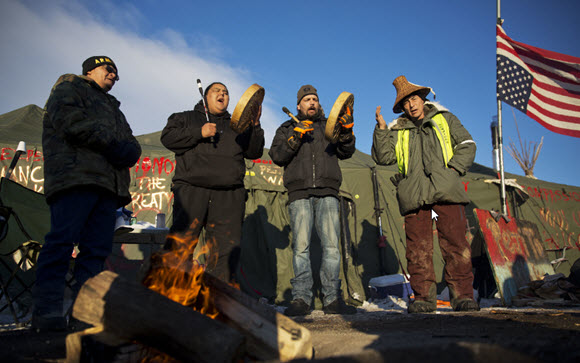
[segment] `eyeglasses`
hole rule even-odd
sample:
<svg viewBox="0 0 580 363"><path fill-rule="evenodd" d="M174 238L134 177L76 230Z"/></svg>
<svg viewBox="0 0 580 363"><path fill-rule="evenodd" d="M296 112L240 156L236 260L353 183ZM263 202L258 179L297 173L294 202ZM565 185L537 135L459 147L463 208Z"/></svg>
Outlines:
<svg viewBox="0 0 580 363"><path fill-rule="evenodd" d="M108 73L114 73L116 77L113 79L116 81L120 80L116 69L110 65L106 65L105 68Z"/></svg>

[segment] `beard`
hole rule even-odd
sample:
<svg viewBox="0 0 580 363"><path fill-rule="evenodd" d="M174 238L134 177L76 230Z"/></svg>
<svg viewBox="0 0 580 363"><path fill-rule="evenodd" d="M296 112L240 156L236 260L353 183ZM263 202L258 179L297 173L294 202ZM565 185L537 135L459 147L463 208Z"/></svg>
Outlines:
<svg viewBox="0 0 580 363"><path fill-rule="evenodd" d="M300 121L305 120L318 121L324 118L324 112L321 105L318 109L317 111L314 115L310 116L307 115L309 114L305 114L301 111L300 110L297 116L297 117Z"/></svg>

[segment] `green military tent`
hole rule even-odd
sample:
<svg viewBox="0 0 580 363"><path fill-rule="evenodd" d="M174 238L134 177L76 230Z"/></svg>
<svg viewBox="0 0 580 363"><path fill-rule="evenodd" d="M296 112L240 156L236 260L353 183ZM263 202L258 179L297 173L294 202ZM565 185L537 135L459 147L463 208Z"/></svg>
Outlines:
<svg viewBox="0 0 580 363"><path fill-rule="evenodd" d="M342 286L346 298L353 302L362 302L369 297L368 282L372 277L397 273L406 268L403 220L399 213L394 187L389 179L396 173L396 166L377 166L368 154L357 151L352 158L340 162L344 180L341 187L342 239L343 265L341 270ZM247 202L242 244L242 267L238 272L241 288L253 296L277 303L289 302L292 272L290 233L286 206L287 198L282 178L283 170L271 162L266 150L260 159L246 162L245 184L249 194ZM507 187L507 198L511 216L532 222L537 225L542 243L549 260L554 260L564 253L567 260L555 265L556 271L568 275L571 264L580 256L580 187L557 184L506 173L506 179L517 179L517 183ZM174 155L162 146L159 141L160 131L137 137L143 148L142 157L131 170L132 180L131 186L132 202L127 206L139 220L153 223L157 213L165 213L170 223L172 214L171 180L175 167ZM5 174L19 140L27 141L28 154L22 156L12 179L32 190L42 192L43 185L41 135L42 110L33 104L0 116L0 141L2 149L0 157L1 175ZM472 245L475 267L489 270L485 249L473 209L500 210L500 190L496 171L476 163L462 180L472 201L467 207L468 224L468 237ZM434 258L438 277L442 280L443 259L437 252ZM312 249L314 270L318 268L320 252L315 243ZM378 248L379 234L386 237L386 247ZM373 169L378 183L377 193L373 193ZM377 226L377 208L381 217L382 233ZM320 300L316 297L315 304L320 308Z"/></svg>

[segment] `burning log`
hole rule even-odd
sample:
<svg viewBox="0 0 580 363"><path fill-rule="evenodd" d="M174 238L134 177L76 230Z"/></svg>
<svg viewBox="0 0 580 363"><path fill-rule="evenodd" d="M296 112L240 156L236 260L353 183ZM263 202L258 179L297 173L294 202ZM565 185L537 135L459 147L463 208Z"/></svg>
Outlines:
<svg viewBox="0 0 580 363"><path fill-rule="evenodd" d="M103 340L123 342L135 340L183 361L212 362L228 362L240 357L244 347L244 336L234 329L219 321L214 320L204 315L154 292L139 284L122 279L112 272L105 271L85 282L73 306L73 316L80 320L94 325ZM67 354L79 349L80 339L71 338L67 343ZM103 331L98 330L101 326Z"/></svg>
<svg viewBox="0 0 580 363"><path fill-rule="evenodd" d="M80 346L88 333L92 338L110 345L137 341L183 361L230 361L243 355L261 360L275 360L286 361L298 358L311 358L313 351L310 332L290 319L204 271L204 267L198 264L192 254L193 245L184 240L179 240L181 248L171 251L161 251L151 256L150 265L141 285L123 280L111 272L104 272L86 282L79 293L73 309L73 317L96 326L102 326L102 330L73 334L67 338L67 350L79 357Z"/></svg>
<svg viewBox="0 0 580 363"><path fill-rule="evenodd" d="M162 251L152 256L150 269L143 282L146 286L183 304L202 312L213 316L240 331L246 338L246 355L262 360L275 360L286 361L299 358L311 358L313 351L310 332L289 318L276 312L273 308L258 302L246 294L206 272L191 259L166 251Z"/></svg>

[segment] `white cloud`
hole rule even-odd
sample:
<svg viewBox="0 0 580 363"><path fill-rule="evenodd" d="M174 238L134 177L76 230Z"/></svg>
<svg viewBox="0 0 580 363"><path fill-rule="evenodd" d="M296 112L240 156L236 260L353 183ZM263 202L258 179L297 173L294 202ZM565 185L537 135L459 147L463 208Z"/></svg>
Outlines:
<svg viewBox="0 0 580 363"><path fill-rule="evenodd" d="M245 89L253 83L251 73L238 65L230 65L215 57L221 46L217 45L207 57L203 51L187 44L187 37L172 29L159 30L160 39L148 39L129 29L137 29L142 17L135 8L122 9L127 26L113 25L121 23L117 17L109 23L94 16L79 3L63 2L51 3L51 7L34 1L25 5L23 1L4 0L0 5L0 42L3 52L0 63L3 75L3 94L0 98L0 113L8 112L31 103L43 107L54 81L63 73L80 73L82 61L91 55L109 55L118 64L120 80L111 92L122 102L121 107L136 135L162 130L170 113L191 109L200 98L195 80L199 77L205 86L214 81L224 82L229 88L231 96L229 111L233 112L235 106ZM262 120L268 146L278 124L264 120L278 120L270 106L265 101Z"/></svg>

